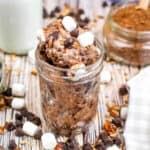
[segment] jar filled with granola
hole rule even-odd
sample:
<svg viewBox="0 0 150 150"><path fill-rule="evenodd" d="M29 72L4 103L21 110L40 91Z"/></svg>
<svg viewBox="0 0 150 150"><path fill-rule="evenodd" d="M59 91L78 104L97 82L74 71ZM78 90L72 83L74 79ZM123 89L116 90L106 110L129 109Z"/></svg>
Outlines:
<svg viewBox="0 0 150 150"><path fill-rule="evenodd" d="M44 29L45 40L40 42L38 48L36 52L36 63L40 78L41 99L43 114L48 128L57 135L69 136L78 131L76 130L86 127L91 120L96 114L98 101L100 78L100 73L102 68L103 58L103 50L100 43L96 41L93 34L85 27L81 28L73 18L69 16L67 16L62 19L56 19Z"/></svg>
<svg viewBox="0 0 150 150"><path fill-rule="evenodd" d="M111 9L107 19L105 23L103 32L104 34L103 44L109 56L120 62L122 62L128 64L142 66L150 64L150 7L147 9L142 9L138 7L138 1L133 0L129 2L122 2L117 5Z"/></svg>

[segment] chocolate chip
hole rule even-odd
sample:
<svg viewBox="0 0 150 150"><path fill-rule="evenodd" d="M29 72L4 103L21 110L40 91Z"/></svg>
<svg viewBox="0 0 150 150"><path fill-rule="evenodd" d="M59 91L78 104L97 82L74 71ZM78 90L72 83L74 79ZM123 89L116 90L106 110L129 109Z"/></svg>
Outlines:
<svg viewBox="0 0 150 150"><path fill-rule="evenodd" d="M15 132L15 136L19 137L23 137L25 135L22 129L21 128L17 128Z"/></svg>
<svg viewBox="0 0 150 150"><path fill-rule="evenodd" d="M93 149L91 145L88 143L83 145L83 150L92 150Z"/></svg>
<svg viewBox="0 0 150 150"><path fill-rule="evenodd" d="M43 18L47 18L49 16L46 9L44 7L43 9Z"/></svg>
<svg viewBox="0 0 150 150"><path fill-rule="evenodd" d="M122 127L123 125L122 119L120 118L114 118L113 120L112 118L112 123L117 127Z"/></svg>
<svg viewBox="0 0 150 150"><path fill-rule="evenodd" d="M23 126L23 125L22 121L18 120L16 120L15 124L16 128L22 128Z"/></svg>
<svg viewBox="0 0 150 150"><path fill-rule="evenodd" d="M41 125L41 119L38 117L34 117L33 120L31 120L33 123L39 126Z"/></svg>
<svg viewBox="0 0 150 150"><path fill-rule="evenodd" d="M106 132L102 132L99 134L99 138L102 140L108 138L108 134Z"/></svg>
<svg viewBox="0 0 150 150"><path fill-rule="evenodd" d="M15 123L9 122L6 127L6 129L8 132L12 131L16 129L16 126L13 124Z"/></svg>
<svg viewBox="0 0 150 150"><path fill-rule="evenodd" d="M84 14L84 10L80 8L79 8L77 12L79 15Z"/></svg>
<svg viewBox="0 0 150 150"><path fill-rule="evenodd" d="M12 96L12 90L13 89L9 88L7 90L3 92L3 95L6 96Z"/></svg>
<svg viewBox="0 0 150 150"><path fill-rule="evenodd" d="M73 44L73 39L71 38L69 38L65 40L64 43L65 48L71 48Z"/></svg>
<svg viewBox="0 0 150 150"><path fill-rule="evenodd" d="M43 134L41 129L37 131L34 136L35 139L40 140L42 135Z"/></svg>
<svg viewBox="0 0 150 150"><path fill-rule="evenodd" d="M19 113L16 113L15 116L15 120L23 121L21 120L23 120L23 116Z"/></svg>
<svg viewBox="0 0 150 150"><path fill-rule="evenodd" d="M17 145L15 141L14 140L10 140L8 147L9 150L15 150L17 147Z"/></svg>
<svg viewBox="0 0 150 150"><path fill-rule="evenodd" d="M55 16L55 11L51 11L50 16L49 14L50 18L54 18Z"/></svg>
<svg viewBox="0 0 150 150"><path fill-rule="evenodd" d="M72 11L68 13L68 17L69 16L73 17L75 15L74 12L73 13Z"/></svg>
<svg viewBox="0 0 150 150"><path fill-rule="evenodd" d="M81 28L82 28L87 25L87 23L83 21L79 21L78 23Z"/></svg>
<svg viewBox="0 0 150 150"><path fill-rule="evenodd" d="M58 38L58 32L54 32L50 35L53 37L53 40L57 40Z"/></svg>
<svg viewBox="0 0 150 150"><path fill-rule="evenodd" d="M56 6L54 10L54 12L59 13L61 10L59 6Z"/></svg>
<svg viewBox="0 0 150 150"><path fill-rule="evenodd" d="M74 31L70 32L70 35L77 38L79 34L78 30L72 30Z"/></svg>
<svg viewBox="0 0 150 150"><path fill-rule="evenodd" d="M95 144L95 149L98 150L105 150L106 148L104 144L105 143L99 142Z"/></svg>
<svg viewBox="0 0 150 150"><path fill-rule="evenodd" d="M126 85L122 85L119 89L119 95L122 96L129 94L128 93L128 87Z"/></svg>
<svg viewBox="0 0 150 150"><path fill-rule="evenodd" d="M118 137L114 137L113 139L113 143L117 145L118 146L122 145L120 144L122 143L120 138Z"/></svg>
<svg viewBox="0 0 150 150"><path fill-rule="evenodd" d="M22 108L20 111L20 112L23 117L27 117L28 113L28 110L26 108Z"/></svg>
<svg viewBox="0 0 150 150"><path fill-rule="evenodd" d="M108 6L108 5L107 1L103 1L102 6L104 8Z"/></svg>
<svg viewBox="0 0 150 150"><path fill-rule="evenodd" d="M88 24L90 21L91 20L87 17L85 17L85 19L83 21Z"/></svg>

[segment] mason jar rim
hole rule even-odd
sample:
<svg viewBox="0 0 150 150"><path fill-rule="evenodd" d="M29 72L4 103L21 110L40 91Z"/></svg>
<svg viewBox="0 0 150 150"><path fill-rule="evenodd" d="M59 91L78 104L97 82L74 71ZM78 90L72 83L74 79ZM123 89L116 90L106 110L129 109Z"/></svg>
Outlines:
<svg viewBox="0 0 150 150"><path fill-rule="evenodd" d="M86 66L86 69L94 68L92 67L99 64L102 65L104 57L104 50L103 46L99 40L98 39L94 40L96 41L96 46L99 50L100 52L100 56L98 60L94 63L90 65ZM62 71L66 72L70 70L70 69L71 68L65 68L57 67L48 63L45 61L39 58L38 54L37 54L39 50L38 47L35 54L36 59L38 60L40 64L46 65L48 67L57 71ZM71 69L72 70L77 70L75 69Z"/></svg>
<svg viewBox="0 0 150 150"><path fill-rule="evenodd" d="M131 37L139 39L144 37L146 39L150 39L150 31L138 31L130 29L128 29L120 25L112 18L112 15L115 13L113 12L119 9L124 8L124 7L136 4L136 2L131 1L125 2L124 6L122 0L121 2L117 4L113 7L111 9L109 15L111 25L115 28L113 29L116 29L117 32L121 31L120 34L121 34L128 37L130 36Z"/></svg>

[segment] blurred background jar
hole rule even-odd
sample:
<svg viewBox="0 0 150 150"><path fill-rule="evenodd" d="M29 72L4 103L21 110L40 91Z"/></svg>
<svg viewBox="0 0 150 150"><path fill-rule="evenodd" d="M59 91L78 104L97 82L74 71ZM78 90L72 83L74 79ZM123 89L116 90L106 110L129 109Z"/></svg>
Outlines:
<svg viewBox="0 0 150 150"><path fill-rule="evenodd" d="M37 43L37 33L40 28L41 28L42 22L42 0L0 0L0 49L8 53L13 53L17 54L22 55L26 54L28 51L36 47Z"/></svg>
<svg viewBox="0 0 150 150"><path fill-rule="evenodd" d="M128 64L133 65L143 66L149 64L150 64L150 31L137 31L132 29L124 28L126 27L120 25L119 23L114 20L113 15L114 14L119 10L125 7L132 5L138 4L140 2L137 0L133 0L129 1L122 1L110 10L109 14L105 23L103 33L103 43L108 55L117 61Z"/></svg>

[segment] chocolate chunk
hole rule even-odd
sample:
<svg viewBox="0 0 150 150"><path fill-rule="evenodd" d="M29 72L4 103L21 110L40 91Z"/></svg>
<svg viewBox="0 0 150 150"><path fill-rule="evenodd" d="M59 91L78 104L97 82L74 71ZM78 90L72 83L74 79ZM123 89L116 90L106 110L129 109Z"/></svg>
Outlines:
<svg viewBox="0 0 150 150"><path fill-rule="evenodd" d="M64 43L65 48L71 48L73 44L73 39L71 38L69 38L65 40Z"/></svg>
<svg viewBox="0 0 150 150"><path fill-rule="evenodd" d="M77 143L75 139L69 138L66 143L67 150L79 150L78 144Z"/></svg>
<svg viewBox="0 0 150 150"><path fill-rule="evenodd" d="M49 16L50 18L54 18L55 16L55 11L51 11L50 15Z"/></svg>
<svg viewBox="0 0 150 150"><path fill-rule="evenodd" d="M71 36L73 36L73 37L77 38L79 34L78 30L72 30L74 31L70 32Z"/></svg>
<svg viewBox="0 0 150 150"><path fill-rule="evenodd" d="M120 129L123 125L122 119L120 118L114 118L113 120L112 118L112 122L116 127L120 127Z"/></svg>
<svg viewBox="0 0 150 150"><path fill-rule="evenodd" d="M49 16L47 12L46 8L43 8L43 18L47 18Z"/></svg>
<svg viewBox="0 0 150 150"><path fill-rule="evenodd" d="M12 131L16 129L16 126L13 124L15 123L9 122L6 127L6 129L8 132Z"/></svg>
<svg viewBox="0 0 150 150"><path fill-rule="evenodd" d="M25 135L22 129L21 128L17 128L15 132L15 136L19 137L23 137Z"/></svg>
<svg viewBox="0 0 150 150"><path fill-rule="evenodd" d="M27 117L28 113L28 110L26 108L22 108L20 111L20 112L23 117Z"/></svg>
<svg viewBox="0 0 150 150"><path fill-rule="evenodd" d="M17 145L15 141L14 140L10 140L8 147L9 150L15 150L17 147Z"/></svg>
<svg viewBox="0 0 150 150"><path fill-rule="evenodd" d="M85 17L85 19L83 21L88 24L90 21L91 20L87 17Z"/></svg>
<svg viewBox="0 0 150 150"><path fill-rule="evenodd" d="M77 12L79 15L84 14L84 10L80 8L79 8Z"/></svg>
<svg viewBox="0 0 150 150"><path fill-rule="evenodd" d="M120 138L118 137L114 137L113 139L113 143L120 147L121 143L122 143Z"/></svg>
<svg viewBox="0 0 150 150"><path fill-rule="evenodd" d="M42 135L43 134L41 129L37 131L34 136L35 139L40 140Z"/></svg>
<svg viewBox="0 0 150 150"><path fill-rule="evenodd" d="M102 140L108 138L108 134L106 132L102 132L99 134L99 138Z"/></svg>
<svg viewBox="0 0 150 150"><path fill-rule="evenodd" d="M54 12L59 13L61 10L59 6L56 6L54 10Z"/></svg>
<svg viewBox="0 0 150 150"><path fill-rule="evenodd" d="M53 37L53 40L57 40L58 38L58 32L54 32L50 35Z"/></svg>
<svg viewBox="0 0 150 150"><path fill-rule="evenodd" d="M13 89L9 88L7 90L3 92L3 95L6 96L12 96L12 90Z"/></svg>
<svg viewBox="0 0 150 150"><path fill-rule="evenodd" d="M92 150L93 149L91 145L88 143L83 145L83 150Z"/></svg>
<svg viewBox="0 0 150 150"><path fill-rule="evenodd" d="M104 8L108 6L108 5L107 1L103 1L102 6Z"/></svg>
<svg viewBox="0 0 150 150"><path fill-rule="evenodd" d="M23 116L19 113L16 113L15 116L15 120L23 121L21 120L23 120Z"/></svg>
<svg viewBox="0 0 150 150"><path fill-rule="evenodd" d="M126 85L122 85L119 89L119 95L122 96L126 95L130 92L128 92L128 87Z"/></svg>
<svg viewBox="0 0 150 150"><path fill-rule="evenodd" d="M104 144L105 143L99 142L95 144L95 149L98 150L105 150L106 148Z"/></svg>
<svg viewBox="0 0 150 150"><path fill-rule="evenodd" d="M4 96L6 106L11 107L11 105L13 98L12 96Z"/></svg>

